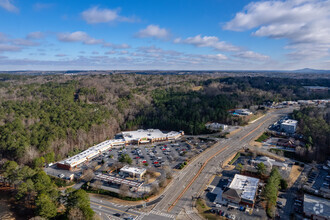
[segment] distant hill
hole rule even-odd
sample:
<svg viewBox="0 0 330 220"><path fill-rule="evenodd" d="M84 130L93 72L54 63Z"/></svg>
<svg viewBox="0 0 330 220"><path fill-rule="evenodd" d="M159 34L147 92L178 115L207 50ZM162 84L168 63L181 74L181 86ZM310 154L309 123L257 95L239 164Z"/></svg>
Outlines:
<svg viewBox="0 0 330 220"><path fill-rule="evenodd" d="M290 72L299 73L312 73L325 74L329 74L330 72L330 70L319 70L315 69L305 68L304 69L294 70Z"/></svg>

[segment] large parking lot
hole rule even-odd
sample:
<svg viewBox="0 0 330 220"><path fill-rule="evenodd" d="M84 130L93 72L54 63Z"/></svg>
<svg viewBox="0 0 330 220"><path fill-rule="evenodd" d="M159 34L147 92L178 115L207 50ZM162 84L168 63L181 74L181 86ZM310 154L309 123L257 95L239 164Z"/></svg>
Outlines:
<svg viewBox="0 0 330 220"><path fill-rule="evenodd" d="M102 171L108 171L112 167L118 165L119 160L122 155L127 154L132 160L131 166L143 167L157 171L161 171L166 166L172 169L180 169L180 165L186 162L202 152L213 144L213 141L203 140L196 138L190 138L187 140L180 140L169 142L157 143L142 145L133 145L114 147L106 151L89 161L79 165L75 170L71 171L59 169L54 165L44 169L48 174L54 176L59 177L64 175L66 177L73 173L76 179L80 178L83 175L84 171L89 169L96 170L102 167Z"/></svg>
<svg viewBox="0 0 330 220"><path fill-rule="evenodd" d="M188 142L183 141L179 141L174 143L167 143L148 145L131 145L123 147L115 148L110 149L108 152L105 152L97 158L93 159L99 163L103 161L106 163L111 164L116 163L123 154L127 154L132 160L132 165L137 166L143 166L147 168L151 168L160 169L165 166L168 166L173 169L177 169L181 163L187 161L198 154L204 151L207 146L202 146L191 144Z"/></svg>

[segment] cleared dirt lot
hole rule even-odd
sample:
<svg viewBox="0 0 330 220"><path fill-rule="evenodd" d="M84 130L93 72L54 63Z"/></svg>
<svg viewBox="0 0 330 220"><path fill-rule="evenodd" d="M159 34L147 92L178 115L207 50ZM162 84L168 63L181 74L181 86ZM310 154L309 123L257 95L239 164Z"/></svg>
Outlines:
<svg viewBox="0 0 330 220"><path fill-rule="evenodd" d="M288 187L291 187L293 184L297 179L300 175L302 171L302 168L301 167L297 165L293 165L289 176Z"/></svg>

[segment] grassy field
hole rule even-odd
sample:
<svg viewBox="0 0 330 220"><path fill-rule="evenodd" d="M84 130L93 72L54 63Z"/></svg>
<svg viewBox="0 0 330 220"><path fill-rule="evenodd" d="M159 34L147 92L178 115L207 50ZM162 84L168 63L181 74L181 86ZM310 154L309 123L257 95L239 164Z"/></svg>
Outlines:
<svg viewBox="0 0 330 220"><path fill-rule="evenodd" d="M268 133L264 132L261 136L260 135L258 139L255 140L258 142L262 142L266 140L266 139L270 137L270 135Z"/></svg>
<svg viewBox="0 0 330 220"><path fill-rule="evenodd" d="M196 203L196 207L198 211L198 212L204 219L213 220L226 219L225 217L219 216L215 214L210 212L211 208L210 208L206 205L204 200L202 199L197 199Z"/></svg>

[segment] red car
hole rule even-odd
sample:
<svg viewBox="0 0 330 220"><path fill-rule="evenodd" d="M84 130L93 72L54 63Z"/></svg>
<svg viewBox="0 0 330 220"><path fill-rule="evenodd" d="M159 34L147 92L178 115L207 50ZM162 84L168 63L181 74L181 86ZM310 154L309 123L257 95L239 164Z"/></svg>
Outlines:
<svg viewBox="0 0 330 220"><path fill-rule="evenodd" d="M139 159L141 158L137 156L136 158L135 156L135 159Z"/></svg>
<svg viewBox="0 0 330 220"><path fill-rule="evenodd" d="M158 164L160 162L155 161L154 164Z"/></svg>
<svg viewBox="0 0 330 220"><path fill-rule="evenodd" d="M147 163L147 161L145 160L143 161L141 162L143 163Z"/></svg>

